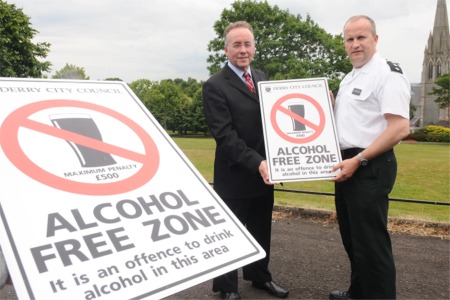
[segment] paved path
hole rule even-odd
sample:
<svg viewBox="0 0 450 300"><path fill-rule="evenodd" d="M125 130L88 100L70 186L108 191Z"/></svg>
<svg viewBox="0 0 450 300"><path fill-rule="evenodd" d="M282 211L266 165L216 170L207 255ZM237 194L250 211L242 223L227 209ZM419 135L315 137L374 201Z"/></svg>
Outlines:
<svg viewBox="0 0 450 300"><path fill-rule="evenodd" d="M275 281L291 291L288 299L328 299L329 292L336 289L347 289L349 282L349 264L340 237L336 222L296 218L284 218L273 222L273 233L271 263L270 267ZM397 299L450 299L450 240L433 237L414 236L406 233L393 233L392 238L397 270ZM167 298L168 299L219 299L218 295L211 291L212 281L208 281ZM240 277L240 294L243 299L277 299L262 291L252 288L250 283L244 281Z"/></svg>
<svg viewBox="0 0 450 300"><path fill-rule="evenodd" d="M323 219L316 220L297 217L275 219L273 226L272 256L270 267L276 282L291 291L288 299L328 299L329 292L335 289L344 289L348 288L349 272L349 265L340 238L336 223L327 221ZM450 262L450 239L445 239L434 237L416 236L404 233L393 233L392 238L397 270L397 293L398 299L450 299ZM219 299L218 295L211 291L211 280L166 298L171 300L178 299ZM276 299L263 291L252 288L250 282L244 282L240 277L240 293L243 299ZM13 285L9 284L0 291L0 299L16 299Z"/></svg>

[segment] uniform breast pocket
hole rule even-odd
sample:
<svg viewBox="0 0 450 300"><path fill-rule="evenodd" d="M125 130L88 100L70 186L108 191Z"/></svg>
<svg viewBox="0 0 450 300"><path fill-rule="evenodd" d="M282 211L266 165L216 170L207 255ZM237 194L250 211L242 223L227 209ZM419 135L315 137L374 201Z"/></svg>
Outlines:
<svg viewBox="0 0 450 300"><path fill-rule="evenodd" d="M368 100L372 93L372 88L368 87L354 87L350 89L349 88L348 97L350 98L357 101L364 101Z"/></svg>

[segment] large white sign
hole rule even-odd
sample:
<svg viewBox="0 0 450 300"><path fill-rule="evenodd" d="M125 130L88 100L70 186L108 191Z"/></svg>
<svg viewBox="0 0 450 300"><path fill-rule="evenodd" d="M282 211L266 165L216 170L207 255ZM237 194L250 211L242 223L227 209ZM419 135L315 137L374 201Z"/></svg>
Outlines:
<svg viewBox="0 0 450 300"><path fill-rule="evenodd" d="M320 180L329 179L337 175L330 171L334 165L342 160L338 143L327 81L325 78L308 79L273 81L263 81L258 83L259 87L268 166L271 182L283 182L309 180Z"/></svg>
<svg viewBox="0 0 450 300"><path fill-rule="evenodd" d="M0 78L0 241L17 294L22 299L136 299L164 297L264 257L265 253L159 125L125 83L105 81L24 80Z"/></svg>

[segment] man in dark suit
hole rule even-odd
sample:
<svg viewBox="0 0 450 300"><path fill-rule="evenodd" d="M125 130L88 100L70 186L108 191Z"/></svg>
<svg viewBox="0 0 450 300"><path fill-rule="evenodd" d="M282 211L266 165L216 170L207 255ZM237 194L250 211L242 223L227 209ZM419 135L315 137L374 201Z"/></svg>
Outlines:
<svg viewBox="0 0 450 300"><path fill-rule="evenodd" d="M273 184L269 183L264 143L260 106L257 91L257 83L268 78L263 72L250 68L250 64L255 53L255 45L252 27L246 22L240 21L229 25L224 32L225 44L224 50L229 62L222 70L207 80L203 88L204 110L207 124L216 142L216 148L214 168L214 189L223 200L266 252L266 257L243 268L243 278L252 282L253 287L265 290L276 297L283 298L287 297L289 292L274 283L268 267L270 255L272 212L274 201ZM221 293L222 299L241 299L238 290L238 271L236 270L213 279L213 291Z"/></svg>

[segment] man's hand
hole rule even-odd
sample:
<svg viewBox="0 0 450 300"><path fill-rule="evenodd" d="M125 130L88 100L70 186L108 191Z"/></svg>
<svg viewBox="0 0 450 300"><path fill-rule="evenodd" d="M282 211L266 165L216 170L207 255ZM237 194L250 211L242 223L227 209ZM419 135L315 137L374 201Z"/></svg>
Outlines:
<svg viewBox="0 0 450 300"><path fill-rule="evenodd" d="M331 179L331 181L336 182L341 182L345 181L351 177L352 177L355 172L359 167L360 163L359 159L355 156L355 157L348 159L345 160L339 163L333 167L332 172L334 172L340 169L341 171L336 177Z"/></svg>
<svg viewBox="0 0 450 300"><path fill-rule="evenodd" d="M268 185L273 185L275 184L269 181L269 176L267 164L266 160L262 160L259 166L259 170L260 174L263 179L264 183Z"/></svg>
<svg viewBox="0 0 450 300"><path fill-rule="evenodd" d="M333 93L332 90L329 90L329 94L332 106L333 108L335 105L335 98Z"/></svg>

